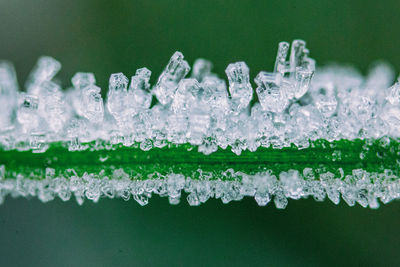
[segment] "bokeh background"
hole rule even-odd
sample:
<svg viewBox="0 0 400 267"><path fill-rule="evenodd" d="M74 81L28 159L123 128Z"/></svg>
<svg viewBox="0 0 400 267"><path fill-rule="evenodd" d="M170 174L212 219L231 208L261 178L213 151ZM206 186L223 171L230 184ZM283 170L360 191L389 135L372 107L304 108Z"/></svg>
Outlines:
<svg viewBox="0 0 400 267"><path fill-rule="evenodd" d="M98 83L105 90L110 73L122 71L130 77L138 67L146 66L153 71L155 80L175 50L180 50L191 64L198 56L210 59L214 62L216 72L222 76L228 63L243 60L250 66L252 78L259 70L272 70L278 41L300 38L306 40L312 55L320 66L332 62L351 63L365 73L370 63L378 59L390 61L398 72L400 68L399 1L347 0L237 1L206 0L200 1L173 0L153 1L58 0L46 1L0 0L0 58L14 61L21 86L39 55L50 55L61 61L64 67L58 77L65 87L70 85L70 78L76 71L90 71L95 73ZM81 207L73 201L64 203L59 200L44 204L35 199L8 199L0 208L0 266L254 266L359 266L395 266L400 264L400 202L393 202L376 210L364 209L358 206L351 208L343 203L337 206L329 202L318 203L311 200L290 201L286 210L276 210L273 205L261 208L251 199L225 205L214 199L199 207L190 207L185 203L175 206L169 205L167 199L153 198L148 206L141 207L133 201L103 200L96 204L87 202Z"/></svg>

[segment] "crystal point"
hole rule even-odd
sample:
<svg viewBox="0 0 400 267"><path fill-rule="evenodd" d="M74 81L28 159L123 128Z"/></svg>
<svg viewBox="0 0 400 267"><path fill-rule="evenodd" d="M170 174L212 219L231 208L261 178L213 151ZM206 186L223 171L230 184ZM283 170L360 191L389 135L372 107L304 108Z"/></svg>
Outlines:
<svg viewBox="0 0 400 267"><path fill-rule="evenodd" d="M253 96L253 90L251 86L250 81L249 69L245 62L238 62L229 64L225 71L229 81L229 90L231 97L233 109L240 111L248 106Z"/></svg>
<svg viewBox="0 0 400 267"><path fill-rule="evenodd" d="M119 92L126 91L127 89L129 80L128 79L123 73L115 73L110 76L109 83L109 92L113 93L115 92Z"/></svg>
<svg viewBox="0 0 400 267"><path fill-rule="evenodd" d="M17 112L17 118L18 122L22 125L25 132L29 131L38 127L39 121L38 110L39 104L39 100L36 96L24 94L25 93L21 93L19 96L19 106Z"/></svg>
<svg viewBox="0 0 400 267"><path fill-rule="evenodd" d="M204 59L200 58L195 61L193 66L192 77L196 79L200 82L202 82L204 78L210 75L213 65L211 61Z"/></svg>
<svg viewBox="0 0 400 267"><path fill-rule="evenodd" d="M131 82L126 100L126 104L127 108L131 114L135 114L150 107L152 99L152 95L149 90L150 86L149 82L151 74L151 71L146 68L142 68L137 70L135 75L131 77Z"/></svg>
<svg viewBox="0 0 400 267"><path fill-rule="evenodd" d="M255 82L257 85L256 91L261 105L263 110L280 113L284 111L288 105L289 101L285 91L285 86L282 86L284 82L280 80L282 79L278 74L265 72L261 72L255 77Z"/></svg>
<svg viewBox="0 0 400 267"><path fill-rule="evenodd" d="M184 60L184 56L181 52L177 51L173 55L167 65L163 72L160 76L153 92L156 96L159 102L164 105L168 105L171 101L179 82L187 75L190 70L189 64Z"/></svg>
<svg viewBox="0 0 400 267"><path fill-rule="evenodd" d="M287 70L288 66L286 61L289 49L289 43L287 42L280 42L279 45L276 60L274 70L274 72L278 72L284 75L284 74Z"/></svg>
<svg viewBox="0 0 400 267"><path fill-rule="evenodd" d="M31 94L37 95L40 88L40 84L45 81L50 81L58 73L61 68L61 64L55 58L44 56L39 58L34 68L29 75L26 85L27 91L30 95Z"/></svg>
<svg viewBox="0 0 400 267"><path fill-rule="evenodd" d="M200 86L197 80L192 78L188 78L190 79L185 79L181 80L176 91L175 92L171 106L172 109L175 113L180 112L188 112L196 103L197 105L196 101L199 101Z"/></svg>
<svg viewBox="0 0 400 267"><path fill-rule="evenodd" d="M92 85L96 83L95 77L93 73L89 73L79 72L73 76L71 80L74 87L75 88L79 90L80 90L90 85Z"/></svg>
<svg viewBox="0 0 400 267"><path fill-rule="evenodd" d="M12 117L15 110L17 106L17 102L18 84L16 74L14 67L11 62L5 61L0 61L0 131L7 128L11 127L12 123Z"/></svg>

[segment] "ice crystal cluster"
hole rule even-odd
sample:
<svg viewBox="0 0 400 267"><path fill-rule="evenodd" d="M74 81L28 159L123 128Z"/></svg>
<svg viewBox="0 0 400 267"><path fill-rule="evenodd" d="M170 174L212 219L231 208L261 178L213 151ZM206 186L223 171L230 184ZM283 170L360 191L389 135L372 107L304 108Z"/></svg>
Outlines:
<svg viewBox="0 0 400 267"><path fill-rule="evenodd" d="M170 173L164 176L156 172L146 180L134 179L122 169L116 169L110 176L104 175L103 171L91 174L85 173L80 177L73 169L68 169L64 175L56 175L54 169L46 168L46 178L41 180L28 179L20 175L15 179L6 179L0 183L0 205L8 194L14 197L37 197L44 202L50 201L57 197L64 201L69 200L73 195L80 205L87 199L97 202L101 198L122 198L127 202L131 197L143 206L148 203L153 194L168 198L170 203L174 205L180 203L181 197L184 194L188 203L192 206L197 206L211 198L221 199L224 204L241 200L245 197L253 197L259 206L265 206L272 200L277 208L282 209L286 207L290 198L296 200L302 198L312 197L317 201L322 201L327 198L337 205L340 201L340 196L349 206L353 206L357 203L363 207L378 208L380 204L378 200L385 204L400 197L400 181L389 170L381 174L367 172L361 169L354 169L352 174L345 177L337 177L331 172L321 173L318 180L312 168L305 168L302 173L294 170L283 172L277 177L269 172L260 172L254 175L249 175L229 169L220 174L222 179L212 179L212 173L203 172L200 170L194 171L195 178L186 177L181 174Z"/></svg>
<svg viewBox="0 0 400 267"><path fill-rule="evenodd" d="M398 138L400 134L400 82L392 84L394 77L393 70L383 63L375 65L366 77L349 67L331 66L316 69L315 60L309 57L309 52L303 40L295 40L291 43L280 42L273 72L260 71L252 81L249 69L245 62L230 63L225 70L228 82L212 72L212 62L198 58L191 69L181 52L175 52L154 84L150 85L151 71L141 67L130 79L122 73L115 73L110 76L107 94L104 100L93 73L78 72L71 78L72 86L65 88L54 78L61 68L61 64L52 57L41 57L27 79L24 91L20 91L13 65L6 61L0 61L0 145L3 150L32 150L36 152L45 152L51 142L66 142L70 151L87 149L87 143L96 140L128 146L139 143L142 150L146 151L156 147L160 148L170 144L183 144L188 143L197 147L198 151L208 155L220 149L228 149L239 155L245 150L255 151L260 147L272 147L278 149L295 145L300 149L308 147L311 140L324 139L330 141L344 139L376 139L384 137ZM221 198L225 202L241 199L244 195L254 196L259 205L265 205L274 195L277 208L286 206L287 198L295 199L311 195L322 200L326 195L337 204L340 192L350 206L357 202L364 206L377 207L377 197L384 202L399 197L400 186L397 182L383 187L379 174L355 170L355 174L348 177L334 178L331 173L323 173L318 180L305 178L300 172L288 170L277 177L267 173L260 173L256 175L234 174L241 177L240 181L204 180L195 180L177 173L166 174L164 178L135 181L122 172L120 179L89 174L79 176L48 178L38 181L19 178L12 180L5 179L1 184L2 195L38 195L41 200L46 201L57 195L64 200L74 194L80 203L85 195L89 199L98 200L100 196L129 198L130 194L140 203L146 203L151 193L169 196L171 203L177 202L182 190L187 191L189 204L197 205L211 197Z"/></svg>
<svg viewBox="0 0 400 267"><path fill-rule="evenodd" d="M400 133L400 84L396 83L390 88L394 73L387 65L378 64L366 78L350 68L333 66L322 68L315 72L315 61L310 57L304 41L294 40L290 47L288 42L280 42L274 72L261 71L254 79L257 88L252 87L248 65L243 62L230 63L226 69L228 84L212 72L212 63L204 59L196 59L191 74L189 65L180 52L175 52L153 86L149 83L151 71L146 68L138 69L130 81L122 72L110 75L107 97L104 101L93 73L76 73L72 79L72 88L64 90L54 77L61 68L59 61L49 57L41 57L29 76L24 92L19 92L14 67L3 60L0 65L0 137L1 145L7 149L33 149L44 152L47 143L55 141L68 141L72 150L85 149L84 143L99 139L129 146L139 141L143 150L165 146L167 141L177 144L188 143L198 146L200 151L206 154L212 153L220 147L224 149L228 147L237 154L246 149L254 152L259 146L280 148L293 144L302 148L307 147L310 140L320 139L333 140L363 138L397 137Z"/></svg>

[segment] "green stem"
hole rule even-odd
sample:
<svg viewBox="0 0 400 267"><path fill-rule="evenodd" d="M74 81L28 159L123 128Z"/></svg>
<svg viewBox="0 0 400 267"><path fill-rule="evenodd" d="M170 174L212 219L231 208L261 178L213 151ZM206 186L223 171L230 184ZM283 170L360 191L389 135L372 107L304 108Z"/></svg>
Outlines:
<svg viewBox="0 0 400 267"><path fill-rule="evenodd" d="M399 173L399 141L393 140L383 145L380 140L369 141L357 139L352 141L344 140L330 142L319 140L310 142L310 147L303 149L292 147L279 149L269 148L259 148L256 152L244 151L239 156L228 150L221 149L209 155L198 152L197 148L188 144L176 146L171 144L162 148L153 148L146 152L136 146L128 147L113 144L112 149L104 149L94 150L95 143L88 144L92 149L80 151L69 151L65 143L52 143L44 153L32 153L32 151L0 150L0 165L4 165L6 170L6 178L15 178L17 174L34 179L43 179L46 168L53 168L57 173L61 173L73 168L78 174L89 173L99 173L102 169L106 174L110 174L116 169L122 168L125 172L138 179L145 179L155 172L166 174L171 172L184 174L189 177L195 178L195 173L199 168L204 172L213 172L213 179L229 179L229 177L220 175L229 168L248 174L254 174L261 171L270 171L277 176L281 171L296 170L301 172L306 168L312 168L317 176L322 172L330 171L340 177L350 173L355 169L363 169L369 172L376 172L380 173L390 169L397 177Z"/></svg>

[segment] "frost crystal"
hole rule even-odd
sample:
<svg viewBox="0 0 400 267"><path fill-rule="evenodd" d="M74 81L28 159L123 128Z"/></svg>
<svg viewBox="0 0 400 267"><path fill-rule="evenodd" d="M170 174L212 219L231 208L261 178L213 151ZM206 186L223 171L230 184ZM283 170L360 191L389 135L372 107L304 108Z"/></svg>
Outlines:
<svg viewBox="0 0 400 267"><path fill-rule="evenodd" d="M96 84L94 74L79 72L72 77L72 89L66 91L54 78L62 66L58 61L50 57L40 57L30 74L25 86L26 92L19 92L16 74L12 64L6 61L0 61L0 142L2 150L32 150L37 153L44 152L52 142L63 142L72 150L86 150L90 142L100 143L104 141L108 145L99 145L95 149L108 149L113 146L138 147L144 151L162 147L188 143L197 147L198 151L208 155L220 149L228 149L238 155L246 150L255 151L260 147L277 149L294 146L307 149L311 141L322 139L332 141L344 139L351 140L397 140L400 136L400 80L393 85L393 71L387 64L381 63L375 65L365 77L352 68L334 65L316 68L315 60L309 57L309 51L304 40L294 40L291 44L284 42L279 43L273 72L262 71L253 78L257 88L252 88L249 68L244 61L228 64L226 71L227 80L212 73L212 63L205 59L196 59L192 72L182 53L175 51L154 86L150 84L151 71L146 68L137 69L130 81L123 73L111 74L107 96L103 102L101 90ZM276 176L260 173L237 180L196 182L178 173L171 173L164 179L154 179L157 185L149 189L138 181L133 184L132 177L119 176L117 183L105 176L99 181L91 173L80 179L60 177L53 185L48 179L39 182L18 180L1 184L0 193L18 191L20 195L38 194L40 199L47 201L58 195L65 200L74 195L80 203L86 198L96 201L102 196L127 198L131 196L143 206L147 203L151 192L169 196L170 203L177 203L182 190L188 192L187 200L192 205L198 205L212 196L222 199L224 203L239 199L245 195L252 195L260 206L273 202L280 208L287 206L287 198L296 199L310 195L319 200L327 197L337 204L341 196L350 205L357 203L377 207L377 197L386 202L397 197L399 185L389 179L370 178L377 183L371 183L355 174L348 177L334 178L327 172L321 172L317 181L308 169L301 174L290 169ZM340 160L344 155L337 151L332 151L333 160ZM360 153L360 160L366 157L365 153ZM5 172L0 165L1 176Z"/></svg>
<svg viewBox="0 0 400 267"><path fill-rule="evenodd" d="M212 62L209 61L205 59L197 59L194 63L193 67L192 76L194 78L200 82L206 77L210 76L212 67L213 67Z"/></svg>
<svg viewBox="0 0 400 267"><path fill-rule="evenodd" d="M21 93L20 97L19 98L19 106L17 112L17 120L21 125L23 128L25 132L37 128L39 123L38 111L39 101L37 97Z"/></svg>
<svg viewBox="0 0 400 267"><path fill-rule="evenodd" d="M0 61L0 129L6 129L12 126L12 117L17 105L17 97L18 87L16 75L13 65L7 61Z"/></svg>
<svg viewBox="0 0 400 267"><path fill-rule="evenodd" d="M182 112L187 114L193 106L197 104L200 100L199 99L200 85L196 79L184 79L180 81L177 89L174 94L172 103L171 108L176 113Z"/></svg>
<svg viewBox="0 0 400 267"><path fill-rule="evenodd" d="M9 62L0 61L0 125L5 141L17 136L16 140L4 146L11 149L19 143L28 141L31 133L51 134L51 141L64 140L67 136L71 145L83 148L79 143L101 139L129 146L137 142L146 142L141 147L148 149L154 146L162 146L167 141L175 143L189 143L199 146L200 151L211 153L217 149L230 147L238 154L247 149L253 151L260 147L284 147L292 144L305 148L310 140L325 139L329 141L342 139L375 138L386 136L397 138L400 132L400 89L399 81L389 88L394 73L389 66L382 63L377 64L365 78L355 70L348 67L331 66L315 69L315 62L311 57L304 41L295 39L292 43L280 42L273 72L261 71L254 79L256 86L254 90L257 96L254 101L249 69L244 61L227 65L226 72L229 84L212 72L212 63L205 59L196 59L191 75L189 65L180 52L174 53L153 87L149 84L151 71L146 68L139 68L130 80L122 73L111 74L106 102L101 95L101 90L96 83L93 73L78 73L72 77L73 90L65 90L53 79L60 68L60 63L51 57L41 57L31 73L26 85L27 93L18 93L15 70Z"/></svg>
<svg viewBox="0 0 400 267"><path fill-rule="evenodd" d="M149 80L151 75L151 71L146 68L142 68L137 70L135 76L132 76L131 81L130 87L128 91L127 102L128 109L132 109L132 114L140 112L149 108L151 104L152 96L150 92L150 87Z"/></svg>
<svg viewBox="0 0 400 267"><path fill-rule="evenodd" d="M282 77L278 74L265 72L260 72L255 79L255 82L258 86L256 90L259 100L263 109L267 111L276 112L280 113L285 110L289 103L289 99L287 96L287 88L292 85L288 84L285 86L283 83L286 81L282 81Z"/></svg>
<svg viewBox="0 0 400 267"><path fill-rule="evenodd" d="M34 95L38 94L41 88L42 82L46 81L50 81L58 72L61 68L61 64L53 58L45 56L46 57L40 57L36 65L32 71L29 76L26 84L27 92Z"/></svg>
<svg viewBox="0 0 400 267"><path fill-rule="evenodd" d="M319 173L319 180L311 178L306 174L313 169L304 169L303 174L293 170L280 173L279 178L267 172L259 172L253 175L249 175L229 169L222 173L218 173L219 177L229 177L229 180L214 179L212 173L202 172L194 173L192 178L188 178L181 174L172 172L165 175L155 173L145 180L138 180L128 174L122 169L115 170L111 177L104 175L103 171L96 173L86 173L79 175L72 169L62 174L57 174L54 169L47 168L45 178L38 180L32 180L20 175L12 179L3 179L10 175L4 165L0 165L0 195L3 200L6 195L29 197L35 196L44 202L50 201L57 197L65 201L74 196L79 204L83 203L86 198L95 202L103 198L121 198L127 201L132 198L141 205L146 205L153 194L168 197L171 204L178 204L184 193L188 203L193 206L197 206L211 198L221 199L223 203L240 200L244 197L253 197L259 206L265 206L272 201L278 209L286 208L290 199L297 199L311 197L318 201L323 201L326 197L335 204L339 204L341 197L348 205L353 206L357 203L364 207L369 207L375 209L379 207L379 201L386 203L400 196L400 185L399 180L395 181L390 173L369 173L360 169L355 169L351 175L347 175L344 180L330 172Z"/></svg>
<svg viewBox="0 0 400 267"><path fill-rule="evenodd" d="M243 62L239 62L235 63L229 64L225 71L227 76L229 80L229 90L231 97L232 109L236 111L240 111L249 106L249 104L253 96L253 90L250 83L249 69L247 65Z"/></svg>
<svg viewBox="0 0 400 267"><path fill-rule="evenodd" d="M388 94L386 98L387 101L391 103L390 104L394 105L395 104L400 104L400 82L398 82L396 83L388 89Z"/></svg>
<svg viewBox="0 0 400 267"><path fill-rule="evenodd" d="M163 72L160 76L156 85L153 92L157 97L158 101L163 105L166 105L170 103L177 87L179 82L187 75L190 70L189 64L184 59L183 54L179 52L175 52L171 58L168 64Z"/></svg>
<svg viewBox="0 0 400 267"><path fill-rule="evenodd" d="M108 110L116 120L117 122L121 122L125 118L125 114L126 110L125 103L127 99L127 90L129 79L122 73L115 73L110 76L109 83L109 89L107 99L107 108Z"/></svg>

